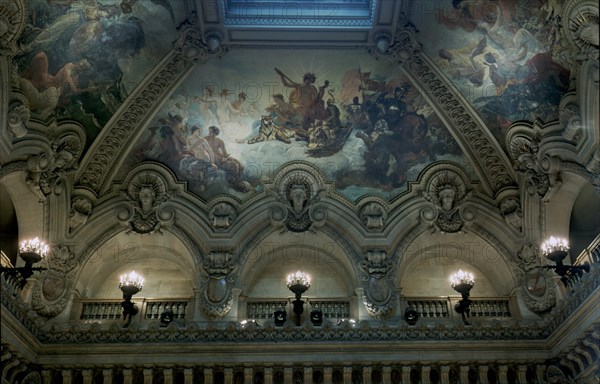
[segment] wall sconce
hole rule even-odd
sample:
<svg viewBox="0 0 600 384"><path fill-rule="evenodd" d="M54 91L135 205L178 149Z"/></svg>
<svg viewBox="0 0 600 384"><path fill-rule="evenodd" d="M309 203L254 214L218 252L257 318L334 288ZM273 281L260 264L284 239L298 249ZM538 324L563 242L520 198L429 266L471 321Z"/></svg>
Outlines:
<svg viewBox="0 0 600 384"><path fill-rule="evenodd" d="M280 309L274 312L274 322L276 326L283 326L287 318L287 313L284 309Z"/></svg>
<svg viewBox="0 0 600 384"><path fill-rule="evenodd" d="M318 326L322 325L323 319L323 315L322 311L318 308L314 308L310 313L310 319L313 325Z"/></svg>
<svg viewBox="0 0 600 384"><path fill-rule="evenodd" d="M300 325L301 321L301 316L303 312L304 301L300 299L302 294L311 287L310 276L300 271L295 272L297 273L292 273L287 276L287 286L295 295L295 300L292 302L293 306L293 310L296 315L296 325Z"/></svg>
<svg viewBox="0 0 600 384"><path fill-rule="evenodd" d="M474 278L472 273L463 271L459 269L459 271L455 273L450 276L450 284L452 288L461 294L462 298L455 306L455 310L462 315L463 320L465 325L470 325L467 320L467 317L469 317L470 309L469 309L472 302L469 298L470 292L474 285Z"/></svg>
<svg viewBox="0 0 600 384"><path fill-rule="evenodd" d="M352 319L340 319L337 323L338 326L340 326L355 327L356 325L356 320Z"/></svg>
<svg viewBox="0 0 600 384"><path fill-rule="evenodd" d="M541 267L543 268L552 269L561 277L561 282L567 287L573 278L578 278L582 276L583 272L590 272L590 266L587 262L581 266L575 265L565 265L563 262L564 258L569 254L569 245L567 240L552 236L541 245L541 252L548 260L553 261L556 265L552 266L550 265Z"/></svg>
<svg viewBox="0 0 600 384"><path fill-rule="evenodd" d="M251 319L249 320L244 320L240 321L240 324L243 329L248 328L253 326L256 327L257 327L261 325L255 320Z"/></svg>
<svg viewBox="0 0 600 384"><path fill-rule="evenodd" d="M123 293L123 297L124 301L121 304L123 311L123 319L125 323L122 328L127 328L130 324L133 316L138 313L138 309L135 303L131 301L133 295L141 291L143 286L144 281L143 277L138 274L134 271L133 271L128 274L121 275L119 285L119 287Z"/></svg>
<svg viewBox="0 0 600 384"><path fill-rule="evenodd" d="M41 241L37 237L33 239L24 241L20 244L18 253L21 259L25 262L25 266L21 267L0 267L0 272L15 278L21 289L26 285L28 278L32 276L34 272L45 270L48 268L40 267L33 267L33 264L40 262L48 253L49 249L48 245Z"/></svg>

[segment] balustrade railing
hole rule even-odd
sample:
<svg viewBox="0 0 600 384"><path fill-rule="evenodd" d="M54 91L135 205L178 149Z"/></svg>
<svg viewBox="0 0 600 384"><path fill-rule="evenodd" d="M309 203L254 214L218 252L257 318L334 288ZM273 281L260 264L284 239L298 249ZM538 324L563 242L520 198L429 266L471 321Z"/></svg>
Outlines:
<svg viewBox="0 0 600 384"><path fill-rule="evenodd" d="M323 319L342 319L352 317L350 299L343 298L341 299L316 299L306 298L306 306L305 308L306 314L314 309L320 309L323 314ZM246 318L255 320L272 318L275 311L282 309L286 310L290 315L292 311L291 299L249 299L246 304Z"/></svg>
<svg viewBox="0 0 600 384"><path fill-rule="evenodd" d="M145 308L145 319L159 319L161 314L167 311L172 311L174 319L183 319L186 317L186 313L188 302L187 300L178 300L174 301L147 301Z"/></svg>
<svg viewBox="0 0 600 384"><path fill-rule="evenodd" d="M460 318L460 315L456 316L454 309L454 305L461 299L457 297L424 297L422 298L406 298L402 299L406 302L406 307L412 307L418 314L419 318L424 319L429 319ZM471 297L472 302L470 306L470 316L476 318L505 318L513 316L511 312L510 298L483 298Z"/></svg>
<svg viewBox="0 0 600 384"><path fill-rule="evenodd" d="M137 299L134 298L134 303L141 309L140 313L142 314L141 318L149 320L152 319L160 319L161 314L170 310L173 314L173 319L182 320L186 318L188 308L190 299L172 299L168 300L148 299L141 298ZM100 300L88 299L81 301L81 310L79 316L79 320L117 320L122 318L122 311L121 300Z"/></svg>

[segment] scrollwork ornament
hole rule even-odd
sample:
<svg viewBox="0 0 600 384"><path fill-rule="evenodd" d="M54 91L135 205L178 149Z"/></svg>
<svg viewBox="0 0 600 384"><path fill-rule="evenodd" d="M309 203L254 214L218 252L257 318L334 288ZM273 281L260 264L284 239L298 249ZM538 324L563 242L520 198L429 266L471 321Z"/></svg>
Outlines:
<svg viewBox="0 0 600 384"><path fill-rule="evenodd" d="M26 125L30 118L30 112L28 107L22 104L20 104L11 106L7 118L7 123L11 133L12 133L15 138L20 138L26 135L28 131Z"/></svg>
<svg viewBox="0 0 600 384"><path fill-rule="evenodd" d="M10 56L16 49L15 43L22 29L25 25L26 11L24 1L20 0L16 1L6 1L0 2L0 51L3 55Z"/></svg>
<svg viewBox="0 0 600 384"><path fill-rule="evenodd" d="M217 204L210 210L209 217L212 226L214 230L226 230L232 225L235 220L236 216L236 211L233 205L226 202L222 202Z"/></svg>
<svg viewBox="0 0 600 384"><path fill-rule="evenodd" d="M382 204L378 202L370 202L365 204L361 210L360 216L363 224L367 229L372 230L381 230L385 225L387 218L387 214Z"/></svg>
<svg viewBox="0 0 600 384"><path fill-rule="evenodd" d="M85 224L88 218L92 211L93 207L91 202L88 198L81 196L77 196L72 199L69 223L69 230L72 232L77 228Z"/></svg>
<svg viewBox="0 0 600 384"><path fill-rule="evenodd" d="M386 251L382 250L370 250L365 253L364 258L360 265L364 272L363 277L363 302L368 312L373 316L377 318L384 318L392 312L393 308L393 282L391 279L392 262L389 258Z"/></svg>
<svg viewBox="0 0 600 384"><path fill-rule="evenodd" d="M206 256L202 264L205 277L204 281L205 289L200 301L200 307L206 315L212 318L221 318L227 314L233 305L233 294L232 285L234 281L233 273L236 268L236 264L234 255L227 251L213 251Z"/></svg>
<svg viewBox="0 0 600 384"><path fill-rule="evenodd" d="M42 380L41 376L39 372L33 371L35 372L30 372L22 379L21 383L24 384L42 384Z"/></svg>
<svg viewBox="0 0 600 384"><path fill-rule="evenodd" d="M34 287L32 293L32 308L41 316L49 318L56 316L65 309L70 300L69 293L72 287L76 272L77 262L75 256L68 247L62 246L55 246L48 257L48 270L43 272L39 275L37 284Z"/></svg>

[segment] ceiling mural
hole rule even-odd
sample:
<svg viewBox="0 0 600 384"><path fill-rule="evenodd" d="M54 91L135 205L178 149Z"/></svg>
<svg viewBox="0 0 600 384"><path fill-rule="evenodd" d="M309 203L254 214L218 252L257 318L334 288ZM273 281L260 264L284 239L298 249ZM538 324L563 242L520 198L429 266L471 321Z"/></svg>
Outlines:
<svg viewBox="0 0 600 384"><path fill-rule="evenodd" d="M185 17L184 2L133 0L28 0L28 20L19 41L20 50L13 62L15 82L28 99L31 110L43 118L53 115L78 121L86 127L88 146L132 90L171 48L177 36L176 28Z"/></svg>
<svg viewBox="0 0 600 384"><path fill-rule="evenodd" d="M566 62L556 34L561 20L554 1L528 0L481 0L477 1L445 0L416 2L411 17L419 29L419 40L427 43L423 48L436 64L454 83L473 106L500 143L504 144L506 129L511 123L521 120L533 121L539 118L546 122L558 119L558 106L561 98L569 88L570 72L559 63Z"/></svg>
<svg viewBox="0 0 600 384"><path fill-rule="evenodd" d="M390 199L406 189L407 181L416 180L421 170L435 160L446 160L467 164L458 145L424 98L397 67L387 61L378 61L366 52L353 50L281 49L263 50L244 48L229 51L224 57L199 65L171 95L153 119L129 155L121 172L121 176L141 161L157 161L166 165L182 180L186 180L191 191L207 199L223 193L232 194L244 200L261 191L277 169L286 162L297 160L309 161L330 180L336 182L336 189L350 199L355 200L368 193Z"/></svg>

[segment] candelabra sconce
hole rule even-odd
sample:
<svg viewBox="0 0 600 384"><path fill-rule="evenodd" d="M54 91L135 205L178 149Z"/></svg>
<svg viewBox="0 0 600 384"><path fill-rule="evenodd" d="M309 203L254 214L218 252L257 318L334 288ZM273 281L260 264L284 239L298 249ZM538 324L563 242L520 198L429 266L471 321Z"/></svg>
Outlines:
<svg viewBox="0 0 600 384"><path fill-rule="evenodd" d="M274 322L276 326L283 326L287 318L287 313L285 310L281 309L280 309L274 312Z"/></svg>
<svg viewBox="0 0 600 384"><path fill-rule="evenodd" d="M313 325L316 326L321 326L323 321L323 315L322 311L318 308L314 308L310 313L310 319Z"/></svg>
<svg viewBox="0 0 600 384"><path fill-rule="evenodd" d="M474 279L473 275L474 274L460 270L450 276L450 284L452 288L461 294L462 298L455 306L455 310L462 315L462 318L465 325L471 325L467 320L470 313L470 306L473 301L469 299L470 295L470 292L474 285Z"/></svg>
<svg viewBox="0 0 600 384"><path fill-rule="evenodd" d="M304 310L304 305L305 301L301 300L301 296L304 292L310 288L311 284L310 280L310 276L300 271L296 271L298 272L287 275L287 288L295 294L295 300L292 302L293 306L293 311L296 316L296 325L301 325L301 316Z"/></svg>
<svg viewBox="0 0 600 384"><path fill-rule="evenodd" d="M144 280L142 276L133 271L128 274L122 275L120 278L119 287L123 293L123 300L121 303L123 310L123 319L125 322L122 328L126 328L130 325L133 316L134 316L139 312L136 304L131 301L133 295L141 291L143 286Z"/></svg>
<svg viewBox="0 0 600 384"><path fill-rule="evenodd" d="M8 275L16 280L21 289L25 287L28 278L32 276L37 271L47 270L47 268L41 267L34 267L33 265L41 261L48 253L49 249L48 245L41 241L37 237L33 239L24 241L20 244L18 253L21 259L25 262L25 266L21 267L0 267L0 272Z"/></svg>
<svg viewBox="0 0 600 384"><path fill-rule="evenodd" d="M569 245L566 239L551 237L541 245L541 252L548 260L553 261L555 265L542 266L542 268L553 269L560 277L561 282L567 287L573 280L581 277L584 272L590 272L590 266L587 262L581 266L577 265L565 265L563 262L564 258L569 254Z"/></svg>

